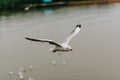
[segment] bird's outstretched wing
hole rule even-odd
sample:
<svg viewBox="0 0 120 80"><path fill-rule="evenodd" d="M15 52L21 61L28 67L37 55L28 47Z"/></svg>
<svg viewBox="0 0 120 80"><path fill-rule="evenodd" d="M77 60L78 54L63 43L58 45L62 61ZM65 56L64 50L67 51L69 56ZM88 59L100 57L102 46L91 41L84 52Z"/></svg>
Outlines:
<svg viewBox="0 0 120 80"><path fill-rule="evenodd" d="M61 45L51 40L43 39L35 39L26 37L24 38L31 41L42 42L48 42L49 44L62 47Z"/></svg>
<svg viewBox="0 0 120 80"><path fill-rule="evenodd" d="M80 31L81 27L81 25L77 25L73 31L66 37L68 38L65 38L62 42L62 44L68 44L71 39Z"/></svg>

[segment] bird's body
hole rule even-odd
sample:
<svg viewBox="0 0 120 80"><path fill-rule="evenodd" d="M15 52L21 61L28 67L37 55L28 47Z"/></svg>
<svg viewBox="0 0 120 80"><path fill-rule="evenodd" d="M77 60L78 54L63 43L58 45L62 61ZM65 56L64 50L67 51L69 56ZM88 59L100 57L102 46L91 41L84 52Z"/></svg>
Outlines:
<svg viewBox="0 0 120 80"><path fill-rule="evenodd" d="M70 50L66 49L68 46L60 46L62 47L58 46L56 46L49 49L53 52L59 51L62 52L69 52ZM71 50L72 51L72 48Z"/></svg>
<svg viewBox="0 0 120 80"><path fill-rule="evenodd" d="M70 45L68 44L71 39L80 31L81 27L81 25L77 25L73 31L68 35L66 39L65 39L60 43L58 43L52 40L42 39L35 39L26 37L24 38L31 41L42 42L47 42L52 45L53 45L55 46L50 49L52 52L60 51L61 52L67 52L72 51L72 49Z"/></svg>

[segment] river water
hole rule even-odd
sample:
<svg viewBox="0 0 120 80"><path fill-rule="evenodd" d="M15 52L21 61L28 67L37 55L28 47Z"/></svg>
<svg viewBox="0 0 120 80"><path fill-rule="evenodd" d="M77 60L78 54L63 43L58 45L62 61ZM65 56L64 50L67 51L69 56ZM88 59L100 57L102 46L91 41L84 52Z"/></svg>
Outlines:
<svg viewBox="0 0 120 80"><path fill-rule="evenodd" d="M18 72L20 71L20 68L25 68L26 70L24 73L25 79L23 80L28 80L28 77L32 77L36 80L120 80L120 24L120 6L119 2L114 4L95 5L70 7L51 8L32 10L23 12L7 13L5 14L7 15L1 15L0 18L0 80L19 80ZM45 38L54 40L58 42L62 41L74 28L77 24L81 24L82 26L81 31L71 40L70 44L73 48L73 52L68 53L64 53L60 55L57 53L53 53L49 51L50 45L46 43L40 43L28 41L24 39L25 37L38 38ZM28 70L29 66L32 66L36 68L32 71ZM14 72L14 74L12 75L8 75L9 70Z"/></svg>

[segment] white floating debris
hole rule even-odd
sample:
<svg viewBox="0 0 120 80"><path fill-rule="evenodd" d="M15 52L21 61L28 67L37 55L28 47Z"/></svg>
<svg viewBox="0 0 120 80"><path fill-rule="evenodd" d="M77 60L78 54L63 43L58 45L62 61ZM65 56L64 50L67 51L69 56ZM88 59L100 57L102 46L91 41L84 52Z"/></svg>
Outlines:
<svg viewBox="0 0 120 80"><path fill-rule="evenodd" d="M52 61L52 63L54 66L57 62L56 61Z"/></svg>
<svg viewBox="0 0 120 80"><path fill-rule="evenodd" d="M24 80L24 76L19 76L20 80Z"/></svg>
<svg viewBox="0 0 120 80"><path fill-rule="evenodd" d="M11 71L8 72L10 77L11 76L14 74L12 71Z"/></svg>
<svg viewBox="0 0 120 80"><path fill-rule="evenodd" d="M28 70L31 70L36 69L34 68L36 67L32 66L27 67L30 69Z"/></svg>
<svg viewBox="0 0 120 80"><path fill-rule="evenodd" d="M26 11L30 9L29 7L25 7L24 11L25 9Z"/></svg>
<svg viewBox="0 0 120 80"><path fill-rule="evenodd" d="M62 63L64 65L66 65L67 63L64 59Z"/></svg>
<svg viewBox="0 0 120 80"><path fill-rule="evenodd" d="M23 72L18 72L19 77L20 76L23 76L24 75Z"/></svg>
<svg viewBox="0 0 120 80"><path fill-rule="evenodd" d="M32 77L28 77L28 80L36 80Z"/></svg>
<svg viewBox="0 0 120 80"><path fill-rule="evenodd" d="M19 78L20 80L24 80L24 76L23 72L18 72Z"/></svg>
<svg viewBox="0 0 120 80"><path fill-rule="evenodd" d="M20 72L25 72L27 71L23 68L20 68Z"/></svg>

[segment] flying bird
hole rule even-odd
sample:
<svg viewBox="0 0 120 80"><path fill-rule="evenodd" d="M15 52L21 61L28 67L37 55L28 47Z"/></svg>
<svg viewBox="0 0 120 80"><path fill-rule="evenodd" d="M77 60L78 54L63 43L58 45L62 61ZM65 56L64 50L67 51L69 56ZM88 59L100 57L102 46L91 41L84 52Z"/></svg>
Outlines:
<svg viewBox="0 0 120 80"><path fill-rule="evenodd" d="M70 40L81 30L81 25L79 24L80 25L76 25L76 26L72 32L60 43L58 43L52 40L44 39L37 39L25 37L25 39L32 41L39 42L44 42L48 43L52 45L53 45L55 46L49 49L53 52L59 51L62 52L66 52L73 51L73 50L69 44Z"/></svg>

